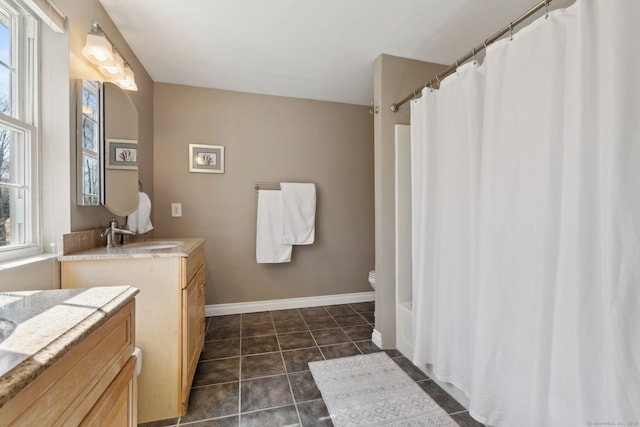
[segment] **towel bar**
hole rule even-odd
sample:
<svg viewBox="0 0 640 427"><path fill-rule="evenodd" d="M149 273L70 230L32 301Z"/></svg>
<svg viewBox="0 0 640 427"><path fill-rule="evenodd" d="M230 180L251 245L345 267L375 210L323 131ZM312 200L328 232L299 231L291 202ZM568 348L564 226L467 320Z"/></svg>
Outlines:
<svg viewBox="0 0 640 427"><path fill-rule="evenodd" d="M281 188L279 183L274 183L262 182L260 183L256 183L254 188L257 193L260 190L280 190Z"/></svg>

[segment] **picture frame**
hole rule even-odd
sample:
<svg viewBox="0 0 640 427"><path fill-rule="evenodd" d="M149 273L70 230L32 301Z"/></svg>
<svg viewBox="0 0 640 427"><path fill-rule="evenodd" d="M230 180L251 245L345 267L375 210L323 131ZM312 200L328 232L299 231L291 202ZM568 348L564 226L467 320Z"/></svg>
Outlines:
<svg viewBox="0 0 640 427"><path fill-rule="evenodd" d="M189 172L206 173L225 173L224 151L225 147L217 145L189 144Z"/></svg>
<svg viewBox="0 0 640 427"><path fill-rule="evenodd" d="M138 145L136 140L112 139L106 139L106 168L109 169L134 170L138 170L137 153Z"/></svg>

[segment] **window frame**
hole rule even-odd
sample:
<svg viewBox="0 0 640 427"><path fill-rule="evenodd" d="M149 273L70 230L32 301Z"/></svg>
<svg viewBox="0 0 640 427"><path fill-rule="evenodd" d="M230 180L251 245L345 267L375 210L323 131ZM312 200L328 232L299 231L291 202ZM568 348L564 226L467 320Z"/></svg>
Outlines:
<svg viewBox="0 0 640 427"><path fill-rule="evenodd" d="M38 20L26 6L15 0L0 0L1 13L9 17L11 24L10 32L11 38L11 64L7 64L12 72L10 92L11 92L11 110L10 115L0 112L0 123L2 127L22 135L24 150L24 182L16 184L0 183L0 187L24 190L24 226L24 242L7 246L0 246L0 262L8 261L38 254L43 252L42 244L39 184L40 169L39 160L39 130L37 126L39 106L39 77Z"/></svg>

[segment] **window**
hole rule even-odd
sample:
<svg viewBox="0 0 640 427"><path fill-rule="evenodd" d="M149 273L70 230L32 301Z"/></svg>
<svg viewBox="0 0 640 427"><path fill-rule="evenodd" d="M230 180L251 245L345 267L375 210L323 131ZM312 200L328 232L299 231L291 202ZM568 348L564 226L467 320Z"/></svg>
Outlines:
<svg viewBox="0 0 640 427"><path fill-rule="evenodd" d="M37 156L38 150L36 120L37 102L36 35L37 21L30 16L25 9L13 0L0 0L0 260L24 256L41 251L38 224L37 188L38 178Z"/></svg>

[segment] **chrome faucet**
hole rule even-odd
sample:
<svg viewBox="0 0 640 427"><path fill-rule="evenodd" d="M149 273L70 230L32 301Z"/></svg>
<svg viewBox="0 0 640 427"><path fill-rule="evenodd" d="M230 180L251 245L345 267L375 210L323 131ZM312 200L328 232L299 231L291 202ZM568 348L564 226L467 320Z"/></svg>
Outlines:
<svg viewBox="0 0 640 427"><path fill-rule="evenodd" d="M116 238L116 234L125 235L135 235L136 233L129 230L123 229L118 227L118 224L115 218L112 218L110 222L108 227L102 235L107 237L106 243L106 247L109 248L117 246Z"/></svg>

